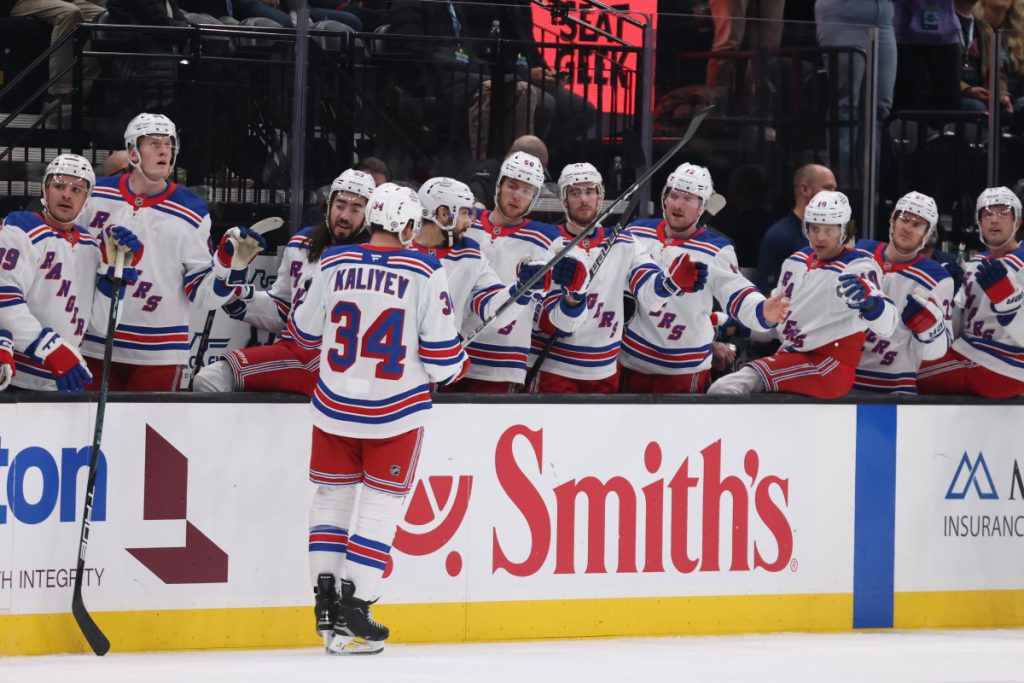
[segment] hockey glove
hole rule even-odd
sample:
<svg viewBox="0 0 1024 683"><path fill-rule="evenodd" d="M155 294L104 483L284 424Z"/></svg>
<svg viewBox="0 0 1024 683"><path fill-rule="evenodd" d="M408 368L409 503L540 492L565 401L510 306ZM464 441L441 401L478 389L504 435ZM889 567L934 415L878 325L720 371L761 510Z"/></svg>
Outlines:
<svg viewBox="0 0 1024 683"><path fill-rule="evenodd" d="M116 253L123 254L123 263L122 280L124 284L134 285L138 278L138 272L135 267L141 259L144 248L138 237L130 230L122 226L114 226L101 232L101 262L98 269L98 274L102 277L100 289L109 296L110 285L103 286L103 281L111 282L115 275L114 260Z"/></svg>
<svg viewBox="0 0 1024 683"><path fill-rule="evenodd" d="M13 358L13 340L10 332L6 330L0 330L0 391L6 389L15 375L15 366Z"/></svg>
<svg viewBox="0 0 1024 683"><path fill-rule="evenodd" d="M248 305L254 298L255 288L248 284L239 286L235 288L235 295L233 299L221 307L230 317L239 320L244 318Z"/></svg>
<svg viewBox="0 0 1024 683"><path fill-rule="evenodd" d="M467 374L471 364L468 354L464 360L459 370L456 374L440 383L441 386L448 386L456 383L463 379Z"/></svg>
<svg viewBox="0 0 1024 683"><path fill-rule="evenodd" d="M520 290L525 283L544 267L545 262L538 260L534 261L525 259L517 265L517 283L514 290ZM532 298L531 293L533 292L542 293L550 289L552 281L552 271L548 270L529 290L524 290L516 300L516 303L523 305L528 305Z"/></svg>
<svg viewBox="0 0 1024 683"><path fill-rule="evenodd" d="M231 285L245 283L245 270L266 246L266 242L263 236L247 227L233 227L227 231L220 241L216 254L216 276Z"/></svg>
<svg viewBox="0 0 1024 683"><path fill-rule="evenodd" d="M62 393L76 393L82 391L93 379L84 360L77 350L65 342L50 328L44 328L38 337L26 350L29 356L41 363L54 377L58 390Z"/></svg>
<svg viewBox="0 0 1024 683"><path fill-rule="evenodd" d="M919 340L929 342L942 334L944 327L942 312L938 308L930 299L915 292L907 295L907 302L901 314L901 318L906 326Z"/></svg>
<svg viewBox="0 0 1024 683"><path fill-rule="evenodd" d="M884 305L882 298L868 280L854 273L846 273L838 277L837 293L844 302L848 308L859 310L862 316L869 320L875 320L881 315Z"/></svg>
<svg viewBox="0 0 1024 683"><path fill-rule="evenodd" d="M1000 259L985 259L979 263L976 271L975 278L991 302L993 311L1003 315L1015 312L1019 308L1021 301L1021 292L1012 280L1006 267Z"/></svg>
<svg viewBox="0 0 1024 683"><path fill-rule="evenodd" d="M692 293L702 290L706 283L708 275L708 266L703 262L691 260L689 253L678 257L670 264L668 273L664 273L660 276L659 285L655 291L664 296L677 295L681 293Z"/></svg>
<svg viewBox="0 0 1024 683"><path fill-rule="evenodd" d="M588 284L589 276L586 265L581 261L572 257L565 257L552 267L552 279L553 283L560 285L573 300L580 300L585 292Z"/></svg>

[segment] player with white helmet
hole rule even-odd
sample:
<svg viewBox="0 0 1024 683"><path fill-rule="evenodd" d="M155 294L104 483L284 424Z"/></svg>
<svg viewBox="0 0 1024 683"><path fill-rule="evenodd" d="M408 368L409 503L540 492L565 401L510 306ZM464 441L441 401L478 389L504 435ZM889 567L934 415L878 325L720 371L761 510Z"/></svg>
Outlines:
<svg viewBox="0 0 1024 683"><path fill-rule="evenodd" d="M716 299L729 315L754 330L767 331L783 318L787 306L781 296L765 299L739 271L734 247L729 240L710 231L699 222L712 201L723 201L715 193L710 172L705 167L684 162L670 174L662 193L662 218L641 219L629 226L629 233L644 247L658 267L677 277L688 268L700 267L706 274L707 287L693 294L668 300L663 307L637 311L626 327L619 359L624 369L622 391L632 393L702 393L709 387L716 329L710 316Z"/></svg>
<svg viewBox="0 0 1024 683"><path fill-rule="evenodd" d="M976 213L982 242L988 249L972 258L965 266L964 285L953 299L962 328L947 354L934 362L923 364L918 375L918 392L932 394L969 394L992 398L1005 398L1024 395L1024 368L1019 360L1024 356L1024 317L1019 310L1024 296L1024 250L1018 238L1022 222L1021 202L1015 193L1006 187L986 188L976 200Z"/></svg>
<svg viewBox="0 0 1024 683"><path fill-rule="evenodd" d="M304 228L290 238L285 248L276 279L268 291L255 291L251 285L237 288L237 296L223 307L230 316L278 336L274 344L232 350L220 360L206 366L197 374L192 389L197 392L276 391L311 395L315 386L319 365L319 350L305 350L291 338L286 325L288 317L302 302L310 279L317 270L324 250L330 246L363 243L369 238L366 220L366 205L376 186L371 175L349 168L332 181L323 223Z"/></svg>
<svg viewBox="0 0 1024 683"><path fill-rule="evenodd" d="M782 348L774 355L756 360L732 374L724 376L711 385L708 394L792 393L824 398L836 398L850 391L868 332L884 339L892 336L899 321L899 310L879 286L882 271L870 253L849 247L852 211L846 196L840 192L821 191L811 199L805 211L803 228L811 245L787 257L773 295L790 298L790 307L784 321L774 331L782 340Z"/></svg>
<svg viewBox="0 0 1024 683"><path fill-rule="evenodd" d="M136 280L137 272L133 267L143 250L140 241L133 232L120 225L108 225L99 235L77 223L96 182L92 167L84 157L64 153L49 163L44 173L42 192L43 214L21 211L8 214L0 231L0 327L10 331L10 345L0 341L0 359L5 358L4 349L12 355L17 374L12 381L19 388L68 392L79 392L93 379L79 350L89 324L105 336L113 287L114 255L119 252L126 253L124 279L128 284ZM123 297L126 290L122 287L116 295Z"/></svg>
<svg viewBox="0 0 1024 683"><path fill-rule="evenodd" d="M234 295L236 286L246 284L246 271L265 243L260 235L245 228L232 228L224 235L212 260L208 246L211 222L207 205L194 193L170 180L180 140L173 122L164 115L144 113L138 115L127 125L124 138L131 168L130 173L98 179L85 214L85 224L98 231L112 225L123 225L135 232L146 247L138 263L139 279L130 287L123 306L122 324L115 333L110 378L110 390L141 391L177 391L190 353L189 311L193 305L206 310L225 304ZM104 337L97 329L88 330L82 348L94 376L93 389L98 385Z"/></svg>
<svg viewBox="0 0 1024 683"><path fill-rule="evenodd" d="M430 383L451 382L463 372L467 360L458 337L444 270L436 258L407 248L418 232L423 209L414 191L385 182L372 193L366 217L371 236L368 244L331 247L324 253L305 300L289 317L289 328L299 345L321 351L320 375L312 400L314 425L309 479L317 486L310 513L308 545L311 572L315 585L317 626L329 651L341 654L381 651L390 631L371 617L369 607L376 599L404 502L414 482L424 423L431 404Z"/></svg>
<svg viewBox="0 0 1024 683"><path fill-rule="evenodd" d="M481 251L503 283L523 282L531 277L545 262L549 261L563 244L561 232L551 225L530 220L526 216L535 207L544 184L544 170L540 159L520 150L503 161L497 180L494 210L482 210L467 233L480 247ZM533 305L509 308L511 316L495 322L481 332L466 349L472 362L467 378L453 388L459 391L494 393L507 393L520 387L525 381L533 320ZM542 279L535 294L541 296L547 287L556 284L561 287L571 284L576 262L569 257L551 271L552 277ZM551 313L562 325L571 326L570 315L560 305ZM477 313L471 311L467 328L475 329L482 321ZM525 295L522 302L529 304Z"/></svg>
<svg viewBox="0 0 1024 683"><path fill-rule="evenodd" d="M854 386L855 390L876 393L917 394L917 373L922 361L938 359L944 355L952 342L950 319L954 288L952 276L941 264L919 253L937 228L938 210L933 198L918 192L910 192L898 200L891 215L888 243L864 239L857 241L857 247L872 254L882 271L881 289L901 311L901 322L890 337L882 338L869 330L857 370Z"/></svg>

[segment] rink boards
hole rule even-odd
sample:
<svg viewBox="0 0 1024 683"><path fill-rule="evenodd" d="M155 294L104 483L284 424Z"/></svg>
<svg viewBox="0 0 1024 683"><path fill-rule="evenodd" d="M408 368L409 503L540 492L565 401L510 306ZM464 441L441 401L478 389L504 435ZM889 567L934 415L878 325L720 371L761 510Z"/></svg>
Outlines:
<svg viewBox="0 0 1024 683"><path fill-rule="evenodd" d="M375 613L401 642L897 628L1024 625L1024 485L1010 428L1024 417L1024 405L690 404L497 404L439 404L431 414L418 472ZM315 644L307 563L309 407L296 403L112 403L108 410L85 581L84 600L116 650L293 646ZM0 414L0 655L86 650L69 608L95 405L84 403L9 403Z"/></svg>

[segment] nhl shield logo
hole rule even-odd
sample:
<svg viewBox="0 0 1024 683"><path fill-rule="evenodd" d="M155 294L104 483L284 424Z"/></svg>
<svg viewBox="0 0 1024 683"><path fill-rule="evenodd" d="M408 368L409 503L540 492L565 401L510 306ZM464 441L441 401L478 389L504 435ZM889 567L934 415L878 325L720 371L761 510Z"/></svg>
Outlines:
<svg viewBox="0 0 1024 683"><path fill-rule="evenodd" d="M134 201L135 206L141 207L143 205L144 199L141 197L136 197Z"/></svg>
<svg viewBox="0 0 1024 683"><path fill-rule="evenodd" d="M391 475L396 477L400 475L401 469L398 465L392 465L390 468L390 473Z"/></svg>

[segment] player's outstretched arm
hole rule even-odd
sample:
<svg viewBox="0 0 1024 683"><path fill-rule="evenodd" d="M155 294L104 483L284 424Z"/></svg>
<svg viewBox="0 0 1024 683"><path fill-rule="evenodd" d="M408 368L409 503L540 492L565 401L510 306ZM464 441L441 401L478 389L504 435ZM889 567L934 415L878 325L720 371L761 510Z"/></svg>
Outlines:
<svg viewBox="0 0 1024 683"><path fill-rule="evenodd" d="M425 284L423 296L418 303L417 312L417 325L419 340L419 358L427 375L431 382L441 384L453 383L464 376L469 366L469 360L462 346L456 327L455 313L451 304L447 277L441 267L434 271Z"/></svg>

